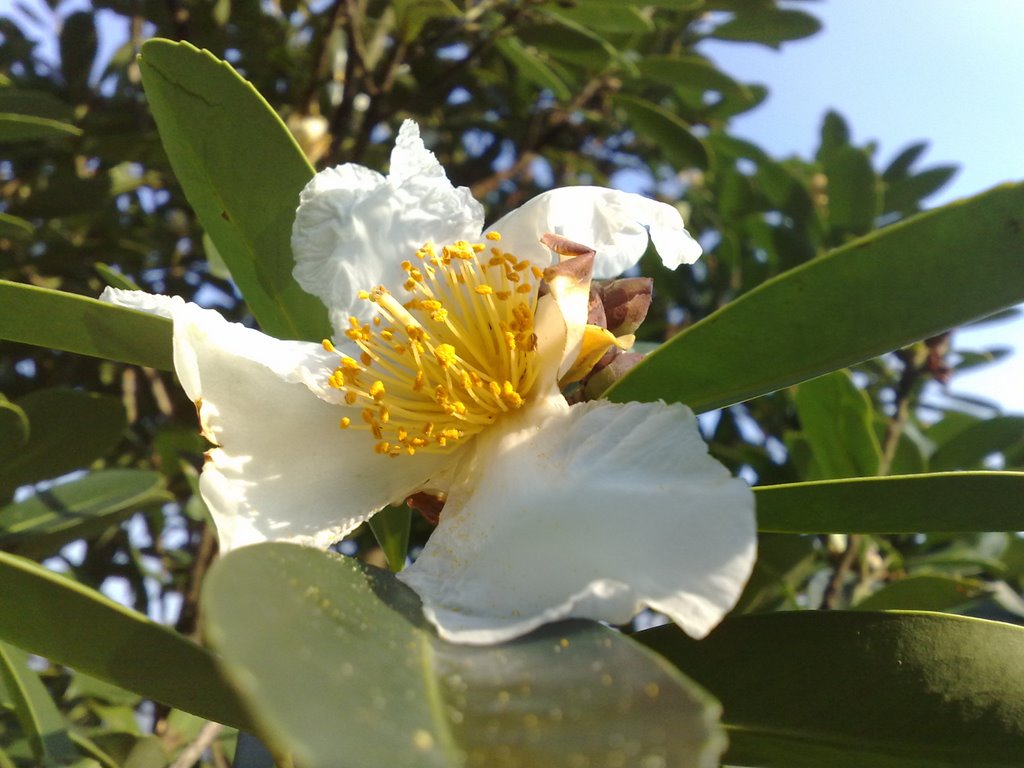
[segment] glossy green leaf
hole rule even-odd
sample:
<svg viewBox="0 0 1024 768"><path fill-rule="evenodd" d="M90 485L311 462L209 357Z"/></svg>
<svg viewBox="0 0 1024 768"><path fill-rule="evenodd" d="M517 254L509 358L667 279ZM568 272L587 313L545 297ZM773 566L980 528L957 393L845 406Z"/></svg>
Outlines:
<svg viewBox="0 0 1024 768"><path fill-rule="evenodd" d="M245 727L250 723L233 691L227 686L212 655L189 640L83 586L23 558L0 551L0 638L28 651L168 705L224 724Z"/></svg>
<svg viewBox="0 0 1024 768"><path fill-rule="evenodd" d="M881 449L873 429L873 409L869 396L854 384L848 370L834 372L802 383L795 390L794 401L804 435L809 442L814 458L814 466L808 479L821 479L872 476L877 473L881 456Z"/></svg>
<svg viewBox="0 0 1024 768"><path fill-rule="evenodd" d="M856 603L853 607L856 610L891 610L898 609L909 610L948 611L965 604L985 593L984 583L975 580L936 575L916 575L894 581Z"/></svg>
<svg viewBox="0 0 1024 768"><path fill-rule="evenodd" d="M870 478L861 478L755 487L759 531L783 533L894 533L1014 531L1024 530L1024 472L963 472Z"/></svg>
<svg viewBox="0 0 1024 768"><path fill-rule="evenodd" d="M979 421L958 432L939 446L929 459L929 468L933 471L941 471L957 469L970 469L979 467L987 456L1010 448L1016 445L1024 443L1024 416L1001 416L990 419Z"/></svg>
<svg viewBox="0 0 1024 768"><path fill-rule="evenodd" d="M695 642L674 627L657 628L637 636L721 699L731 744L723 762L733 765L799 768L937 768L960 765L981 768L1019 766L1024 742L1024 627L940 614L808 611L745 616L727 620L703 641Z"/></svg>
<svg viewBox="0 0 1024 768"><path fill-rule="evenodd" d="M527 49L516 38L507 38L496 42L497 50L503 55L522 77L542 88L550 90L555 97L562 101L567 101L572 97L568 87L556 73L543 61L543 57L534 50Z"/></svg>
<svg viewBox="0 0 1024 768"><path fill-rule="evenodd" d="M117 397L61 388L34 390L18 400L17 404L28 419L29 433L25 444L0 445L0 501L9 496L18 486L53 478L89 464L105 455L120 441L127 422L123 405Z"/></svg>
<svg viewBox="0 0 1024 768"><path fill-rule="evenodd" d="M165 370L173 370L171 343L171 323L169 319L117 306L79 295L0 280L0 305L5 309L0 315L0 338Z"/></svg>
<svg viewBox="0 0 1024 768"><path fill-rule="evenodd" d="M1007 185L887 227L773 278L675 336L637 366L610 390L607 396L616 401L664 399L683 402L699 412L738 402L856 363L1012 305L1024 301L1024 185Z"/></svg>
<svg viewBox="0 0 1024 768"><path fill-rule="evenodd" d="M693 134L686 123L672 112L657 104L642 98L620 93L615 95L612 100L614 105L624 110L628 118L626 124L661 150L666 158L679 170L693 167L707 168L710 163L709 150L702 140Z"/></svg>
<svg viewBox="0 0 1024 768"><path fill-rule="evenodd" d="M24 733L28 739L35 757L39 765L52 765L74 760L78 755L68 734L66 722L39 677L28 665L28 654L19 648L0 642L0 680L4 681L8 693L12 696L15 712Z"/></svg>
<svg viewBox="0 0 1024 768"><path fill-rule="evenodd" d="M139 62L147 98L175 173L204 228L215 244L263 331L280 338L318 340L330 335L326 309L317 298L303 291L292 277L291 231L300 192L314 172L282 121L260 95L226 63L188 44L156 39L144 43Z"/></svg>
<svg viewBox="0 0 1024 768"><path fill-rule="evenodd" d="M497 646L466 646L441 642L425 624L416 596L387 572L363 568L354 560L287 544L263 544L234 551L214 566L204 585L203 604L208 637L269 741L294 754L296 763L311 768L360 768L364 766L513 766L555 768L583 765L657 765L678 768L708 764L724 746L715 722L718 708L700 690L625 637L593 622L566 622L550 626L516 642Z"/></svg>
<svg viewBox="0 0 1024 768"><path fill-rule="evenodd" d="M814 17L798 10L781 10L770 7L754 7L739 11L733 18L715 27L710 36L722 40L759 43L774 48L779 48L783 42L809 37L821 29L821 23Z"/></svg>
<svg viewBox="0 0 1024 768"><path fill-rule="evenodd" d="M119 523L140 509L174 499L164 490L162 475L157 472L128 469L111 469L91 473L80 479L57 485L36 493L26 500L0 508L0 549L33 558L38 558L51 554L68 542L83 538L90 538Z"/></svg>

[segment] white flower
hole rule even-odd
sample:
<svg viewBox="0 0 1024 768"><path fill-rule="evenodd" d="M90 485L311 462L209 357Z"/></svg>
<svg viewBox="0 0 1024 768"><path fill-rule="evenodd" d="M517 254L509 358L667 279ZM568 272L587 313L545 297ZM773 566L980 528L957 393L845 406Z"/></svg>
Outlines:
<svg viewBox="0 0 1024 768"><path fill-rule="evenodd" d="M107 289L107 300L169 315L174 321L174 362L182 385L197 405L202 431L213 444L199 485L218 527L222 551L266 540L286 540L325 548L385 506L421 491L447 495L439 523L418 559L399 576L421 596L427 616L446 639L472 643L499 642L554 620L575 616L623 624L645 606L664 612L692 636L704 636L735 603L752 567L755 547L754 495L706 452L693 413L682 404L593 402L568 406L558 382L582 353L591 275L612 276L637 262L651 238L669 267L692 262L701 254L674 208L631 194L590 187L560 189L538 196L482 234L482 208L464 188L454 188L410 120L400 130L388 177L348 164L318 174L303 191L293 232L296 280L324 301L336 330L333 344L276 340L177 299ZM592 247L595 253L562 262L539 242L549 232ZM551 290L538 298L542 278Z"/></svg>

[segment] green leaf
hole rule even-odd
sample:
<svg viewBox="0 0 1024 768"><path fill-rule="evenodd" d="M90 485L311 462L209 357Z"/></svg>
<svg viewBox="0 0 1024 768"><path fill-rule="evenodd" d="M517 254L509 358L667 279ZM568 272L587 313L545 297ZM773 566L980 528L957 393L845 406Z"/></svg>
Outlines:
<svg viewBox="0 0 1024 768"><path fill-rule="evenodd" d="M245 728L250 722L236 696L223 680L214 656L184 637L112 601L102 595L23 558L0 551L0 638L21 648L164 704L222 723Z"/></svg>
<svg viewBox="0 0 1024 768"><path fill-rule="evenodd" d="M30 221L7 213L0 212L0 236L21 240L29 240L35 235L35 228Z"/></svg>
<svg viewBox="0 0 1024 768"><path fill-rule="evenodd" d="M609 34L642 34L653 30L653 22L636 8L624 3L604 5L599 12L582 5L553 6L548 9L548 13L567 19L577 24Z"/></svg>
<svg viewBox="0 0 1024 768"><path fill-rule="evenodd" d="M412 510L404 504L386 507L369 519L368 523L387 559L389 567L392 572L397 572L403 569L409 542Z"/></svg>
<svg viewBox="0 0 1024 768"><path fill-rule="evenodd" d="M36 140L54 137L78 136L82 133L80 129L70 124L37 116L8 113L0 113L0 143L11 143Z"/></svg>
<svg viewBox="0 0 1024 768"><path fill-rule="evenodd" d="M818 479L872 476L877 473L881 456L881 449L873 429L873 408L869 396L854 384L848 371L842 370L800 384L795 391L794 400L804 435L808 440L814 456L814 468L809 479Z"/></svg>
<svg viewBox="0 0 1024 768"><path fill-rule="evenodd" d="M642 98L620 93L613 96L612 100L614 105L623 109L628 116L627 125L658 148L677 169L696 167L706 169L710 163L709 150L702 140L691 132L686 122L664 107Z"/></svg>
<svg viewBox="0 0 1024 768"><path fill-rule="evenodd" d="M15 712L24 733L29 740L33 753L39 765L52 765L57 761L74 761L78 756L67 730L67 724L38 675L28 667L28 653L0 641L0 676L13 700Z"/></svg>
<svg viewBox="0 0 1024 768"><path fill-rule="evenodd" d="M824 481L756 487L755 493L759 531L783 533L895 533L1015 531L1024 530L1024 472L962 472Z"/></svg>
<svg viewBox="0 0 1024 768"><path fill-rule="evenodd" d="M79 295L0 280L0 305L5 309L0 315L0 339L36 345L165 370L173 370L171 342L171 323L169 319L117 306Z"/></svg>
<svg viewBox="0 0 1024 768"><path fill-rule="evenodd" d="M882 176L883 181L890 183L906 177L911 167L923 154L928 149L928 142L918 142L908 146L897 155L884 170Z"/></svg>
<svg viewBox="0 0 1024 768"><path fill-rule="evenodd" d="M958 432L938 447L929 459L928 466L933 471L941 471L957 469L972 469L980 466L987 456L1009 449L1024 442L1024 416L1001 416L979 421Z"/></svg>
<svg viewBox="0 0 1024 768"><path fill-rule="evenodd" d="M725 764L798 768L936 768L960 765L976 768L1019 765L1024 735L1024 629L1008 624L937 614L828 611L766 614L728 619L704 641L694 641L674 627L658 628L636 636L721 698L731 745L724 759Z"/></svg>
<svg viewBox="0 0 1024 768"><path fill-rule="evenodd" d="M523 77L541 88L550 90L559 101L568 101L572 95L564 81L548 66L543 62L543 56L535 49L528 49L517 40L513 38L508 38L497 41L496 46L498 50L518 72Z"/></svg>
<svg viewBox="0 0 1024 768"><path fill-rule="evenodd" d="M142 290L138 284L118 270L102 262L95 262L93 267L99 275L108 286L124 290Z"/></svg>
<svg viewBox="0 0 1024 768"><path fill-rule="evenodd" d="M810 36L821 30L821 23L814 17L801 11L754 7L740 11L732 19L714 28L710 36L722 40L759 43L776 49L781 47L781 43Z"/></svg>
<svg viewBox="0 0 1024 768"><path fill-rule="evenodd" d="M56 485L43 491L38 491L26 500L0 508L0 549L36 559L52 554L63 545L77 539L90 538L119 523L141 508L174 499L163 488L163 476L157 472L128 469L112 469L91 473L78 480Z"/></svg>
<svg viewBox="0 0 1024 768"><path fill-rule="evenodd" d="M746 400L898 348L1024 300L1024 185L1008 185L889 226L770 280L680 333L634 368L609 391L608 396L617 401L662 399L683 402L699 412Z"/></svg>
<svg viewBox="0 0 1024 768"><path fill-rule="evenodd" d="M885 190L884 201L884 209L891 211L916 211L919 207L922 200L934 194L948 183L959 170L959 166L939 166L908 177L902 178L889 184Z"/></svg>
<svg viewBox="0 0 1024 768"><path fill-rule="evenodd" d="M825 156L825 170L828 180L828 197L829 217L832 227L839 232L860 235L865 234L873 228L875 220L882 211L881 187L873 169L870 156L865 150L849 146L843 146Z"/></svg>
<svg viewBox="0 0 1024 768"><path fill-rule="evenodd" d="M981 581L934 575L919 575L893 581L872 594L856 603L854 610L883 610L902 609L936 611L947 611L967 603L985 593L985 586Z"/></svg>
<svg viewBox="0 0 1024 768"><path fill-rule="evenodd" d="M725 94L737 94L742 97L750 97L749 89L729 76L701 57L695 56L653 55L645 57L636 63L642 77L664 85L703 92L708 91L715 91Z"/></svg>
<svg viewBox="0 0 1024 768"><path fill-rule="evenodd" d="M0 501L9 496L18 486L56 477L89 464L105 455L119 442L127 423L124 407L117 397L59 388L32 391L18 400L17 404L28 419L29 433L27 442L22 445L0 445Z"/></svg>
<svg viewBox="0 0 1024 768"><path fill-rule="evenodd" d="M225 667L259 723L262 737L290 752L302 766L434 766L495 765L552 768L577 765L656 765L682 768L708 764L723 748L714 702L624 636L592 622L566 622L550 626L513 643L497 646L465 646L443 642L425 627L417 597L387 572L364 568L353 560L287 544L262 544L234 551L213 567L204 586L203 604L209 640L224 659Z"/></svg>
<svg viewBox="0 0 1024 768"><path fill-rule="evenodd" d="M29 424L27 416L22 408L0 395L0 467L5 466L5 459L10 456L15 455L26 445L29 437Z"/></svg>
<svg viewBox="0 0 1024 768"><path fill-rule="evenodd" d="M53 137L64 138L81 135L82 131L71 123L74 117L74 113L71 107L50 94L42 91L25 90L8 87L0 87L0 143L25 141Z"/></svg>
<svg viewBox="0 0 1024 768"><path fill-rule="evenodd" d="M331 335L326 310L318 299L302 290L292 277L291 230L300 193L314 172L284 124L263 98L226 63L188 44L156 39L144 43L139 61L145 91L171 165L201 223L217 248L263 331L279 338L318 340Z"/></svg>

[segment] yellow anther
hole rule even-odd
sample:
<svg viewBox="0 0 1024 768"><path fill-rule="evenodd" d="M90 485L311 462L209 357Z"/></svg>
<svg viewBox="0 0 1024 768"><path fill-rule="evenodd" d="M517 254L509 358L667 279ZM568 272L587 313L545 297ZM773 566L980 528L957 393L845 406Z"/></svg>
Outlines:
<svg viewBox="0 0 1024 768"><path fill-rule="evenodd" d="M526 283L520 285L515 289L517 293L523 294L532 292L534 289L533 285Z"/></svg>
<svg viewBox="0 0 1024 768"><path fill-rule="evenodd" d="M370 354L366 352L362 352L360 356L360 360L364 366L370 366L372 363L372 358Z"/></svg>
<svg viewBox="0 0 1024 768"><path fill-rule="evenodd" d="M348 391L345 396L345 400L346 404L351 405L355 404L355 403L358 398L358 394L352 391Z"/></svg>
<svg viewBox="0 0 1024 768"><path fill-rule="evenodd" d="M512 293L506 290L496 291L495 295L499 300L503 301L507 301L511 297Z"/></svg>
<svg viewBox="0 0 1024 768"><path fill-rule="evenodd" d="M516 337L514 333L510 332L504 333L505 339L506 348L510 350L516 350Z"/></svg>
<svg viewBox="0 0 1024 768"><path fill-rule="evenodd" d="M413 390L418 392L418 391L422 390L425 382L425 375L422 370L418 370L416 374L413 386Z"/></svg>
<svg viewBox="0 0 1024 768"><path fill-rule="evenodd" d="M355 371L357 372L362 371L362 367L351 357L344 357L340 359L340 363L342 367L350 371Z"/></svg>
<svg viewBox="0 0 1024 768"><path fill-rule="evenodd" d="M485 239L493 241L501 241L501 233L494 231L492 231L485 234Z"/></svg>
<svg viewBox="0 0 1024 768"><path fill-rule="evenodd" d="M328 339L324 339L322 342L323 349L327 352L332 353L336 351L334 346L332 342Z"/></svg>
<svg viewBox="0 0 1024 768"><path fill-rule="evenodd" d="M382 381L378 380L371 385L369 390L369 394L375 401L379 402L382 400L386 393L385 387Z"/></svg>
<svg viewBox="0 0 1024 768"><path fill-rule="evenodd" d="M364 408L361 413L363 421L370 425L375 424L375 419L373 411L368 408Z"/></svg>
<svg viewBox="0 0 1024 768"><path fill-rule="evenodd" d="M369 291L363 290L358 290L357 297L362 300L371 300L371 295Z"/></svg>
<svg viewBox="0 0 1024 768"><path fill-rule="evenodd" d="M381 454L385 454L389 452L391 445L386 441L380 441L375 445L374 449L376 453Z"/></svg>
<svg viewBox="0 0 1024 768"><path fill-rule="evenodd" d="M457 359L456 349L451 344L441 344L436 347L434 352L436 360L441 367L445 369L454 364Z"/></svg>
<svg viewBox="0 0 1024 768"><path fill-rule="evenodd" d="M475 292L480 295L490 295L494 293L494 289L490 285L486 284L482 284L475 287Z"/></svg>
<svg viewBox="0 0 1024 768"><path fill-rule="evenodd" d="M339 422L339 428L343 429L347 429L350 425L351 421L349 417L342 417Z"/></svg>

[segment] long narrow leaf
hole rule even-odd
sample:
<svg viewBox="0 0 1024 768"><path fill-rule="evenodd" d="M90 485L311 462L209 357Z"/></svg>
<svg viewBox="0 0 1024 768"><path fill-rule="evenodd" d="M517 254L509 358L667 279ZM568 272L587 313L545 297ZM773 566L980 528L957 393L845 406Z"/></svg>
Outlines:
<svg viewBox="0 0 1024 768"><path fill-rule="evenodd" d="M256 90L226 63L186 43L152 39L143 45L140 61L143 84L167 154L188 199L264 331L280 338L319 340L329 335L326 310L317 298L304 292L292 278L291 229L301 190L314 172L282 121Z"/></svg>
<svg viewBox="0 0 1024 768"><path fill-rule="evenodd" d="M1017 531L1024 530L1024 472L958 472L871 478L843 479L778 485L755 488L759 531L781 533L891 533Z"/></svg>
<svg viewBox="0 0 1024 768"><path fill-rule="evenodd" d="M1024 185L1006 185L870 234L764 283L676 336L627 374L608 394L616 401L663 399L682 402L701 412L740 402L870 358L1024 301Z"/></svg>
<svg viewBox="0 0 1024 768"><path fill-rule="evenodd" d="M240 703L223 680L213 656L198 645L99 594L23 558L0 552L0 638L21 648L168 705L225 724L246 727L248 720Z"/></svg>
<svg viewBox="0 0 1024 768"><path fill-rule="evenodd" d="M170 320L134 310L116 306L80 295L0 280L0 339L19 342L166 370L173 370Z"/></svg>

